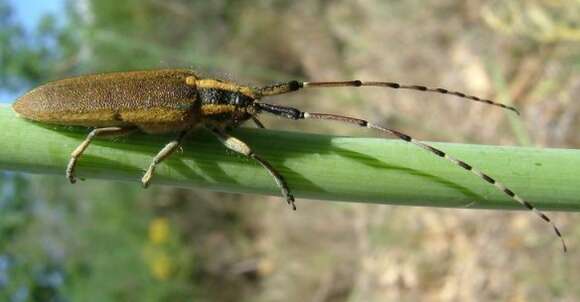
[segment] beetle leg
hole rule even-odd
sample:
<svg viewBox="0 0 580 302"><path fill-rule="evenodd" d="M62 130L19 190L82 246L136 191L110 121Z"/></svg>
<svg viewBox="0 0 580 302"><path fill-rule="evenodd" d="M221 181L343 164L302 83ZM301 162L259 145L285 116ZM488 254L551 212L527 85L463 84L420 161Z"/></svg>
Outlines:
<svg viewBox="0 0 580 302"><path fill-rule="evenodd" d="M252 116L251 118L255 125L259 128L265 129L266 128L262 122L258 119L257 118Z"/></svg>
<svg viewBox="0 0 580 302"><path fill-rule="evenodd" d="M125 135L135 130L135 128L109 127L104 128L99 128L95 129L90 132L82 143L71 153L71 157L67 166L66 173L66 177L71 183L75 183L76 179L74 175L76 164L79 158L83 153L95 137L114 136L118 136Z"/></svg>
<svg viewBox="0 0 580 302"><path fill-rule="evenodd" d="M183 139L189 131L185 130L187 131L182 131L176 139L170 142L160 151L158 153L153 159L150 165L141 180L143 187L147 188L148 187L152 177L155 169L157 165L172 154L176 150L180 148Z"/></svg>
<svg viewBox="0 0 580 302"><path fill-rule="evenodd" d="M295 201L294 196L290 193L289 188L285 180L271 165L271 164L264 159L254 153L248 145L242 141L226 133L222 129L210 127L210 130L224 145L228 149L246 156L255 160L264 168L269 172L276 182L288 204L296 211Z"/></svg>

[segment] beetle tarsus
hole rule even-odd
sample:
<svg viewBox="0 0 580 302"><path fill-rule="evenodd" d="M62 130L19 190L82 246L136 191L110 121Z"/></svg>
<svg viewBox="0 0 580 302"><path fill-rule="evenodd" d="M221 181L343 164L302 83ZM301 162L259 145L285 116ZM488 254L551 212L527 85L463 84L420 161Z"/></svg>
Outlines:
<svg viewBox="0 0 580 302"><path fill-rule="evenodd" d="M295 200L293 195L288 195L287 198L287 202L292 208L292 210L296 211L297 209L296 205L295 204Z"/></svg>
<svg viewBox="0 0 580 302"><path fill-rule="evenodd" d="M72 157L69 162L67 166L66 173L66 177L71 184L72 184L76 183L76 179L74 175L74 168L76 161L76 157Z"/></svg>
<svg viewBox="0 0 580 302"><path fill-rule="evenodd" d="M153 165L151 165L144 175L141 180L143 188L148 188L149 185L152 177L155 166Z"/></svg>
<svg viewBox="0 0 580 302"><path fill-rule="evenodd" d="M181 149L181 142L188 132L188 130L182 131L176 139L170 142L163 148L158 153L153 159L149 167L143 176L141 180L143 187L146 188L148 187L152 178L154 174L155 169L159 163L160 163L174 152L177 150Z"/></svg>

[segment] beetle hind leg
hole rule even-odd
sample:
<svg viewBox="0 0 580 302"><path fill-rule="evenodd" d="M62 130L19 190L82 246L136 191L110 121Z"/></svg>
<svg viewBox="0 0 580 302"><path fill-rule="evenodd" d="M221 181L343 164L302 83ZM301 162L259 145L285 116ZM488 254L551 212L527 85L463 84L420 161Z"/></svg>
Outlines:
<svg viewBox="0 0 580 302"><path fill-rule="evenodd" d="M208 127L211 131L223 144L228 149L248 157L254 160L267 170L274 179L281 191L282 195L293 210L296 210L294 195L291 194L287 183L280 173L276 171L269 162L254 153L248 145L242 141L226 133L221 129L212 127Z"/></svg>
<svg viewBox="0 0 580 302"><path fill-rule="evenodd" d="M87 136L83 142L71 153L71 157L67 166L66 173L66 177L70 183L75 184L76 180L74 173L76 166L77 161L90 144L95 137L115 137L125 135L136 130L135 128L129 127L106 127L104 128L97 128L91 131Z"/></svg>
<svg viewBox="0 0 580 302"><path fill-rule="evenodd" d="M188 131L183 131L179 134L178 138L170 142L160 151L158 153L153 159L150 165L141 180L143 187L146 188L148 187L153 176L156 166L169 156L176 150L180 147L183 139L186 135Z"/></svg>

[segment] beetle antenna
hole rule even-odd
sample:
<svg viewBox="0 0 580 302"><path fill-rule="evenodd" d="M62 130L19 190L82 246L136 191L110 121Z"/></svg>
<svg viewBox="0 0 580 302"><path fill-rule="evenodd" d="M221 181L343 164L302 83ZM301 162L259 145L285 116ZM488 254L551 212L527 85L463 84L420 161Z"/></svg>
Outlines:
<svg viewBox="0 0 580 302"><path fill-rule="evenodd" d="M435 88L419 85L406 85L393 82L371 81L351 80L353 81L339 81L317 82L302 82L294 81L265 87L257 89L259 97L283 94L301 89L302 88L319 88L342 87L383 87L395 89L404 89L442 94L453 95L463 99L467 99L472 101L481 102L486 104L503 108L514 112L520 116L520 112L514 107L488 99L481 98L476 96L466 94L462 92L445 89L439 87Z"/></svg>
<svg viewBox="0 0 580 302"><path fill-rule="evenodd" d="M276 115L295 120L306 119L331 120L377 130L383 133L391 134L400 139L415 145L437 156L447 160L459 167L472 173L490 184L495 186L498 190L509 196L513 200L517 202L533 212L543 220L552 226L554 231L561 241L564 253L568 249L560 231L553 221L546 215L502 183L496 180L483 172L476 169L469 164L463 161L449 155L445 152L430 145L417 140L410 136L396 130L379 126L364 120L347 116L323 113L311 113L301 111L295 108L256 102L257 106L266 112Z"/></svg>

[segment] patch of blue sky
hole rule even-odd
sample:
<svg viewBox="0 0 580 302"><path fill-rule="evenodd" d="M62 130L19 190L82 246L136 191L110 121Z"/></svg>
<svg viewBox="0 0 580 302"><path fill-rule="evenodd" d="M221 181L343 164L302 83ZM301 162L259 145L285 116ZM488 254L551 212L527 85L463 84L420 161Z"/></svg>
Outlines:
<svg viewBox="0 0 580 302"><path fill-rule="evenodd" d="M36 28L39 20L46 14L52 14L58 16L64 16L64 0L9 0L8 2L14 10L16 20L22 24L28 31Z"/></svg>

